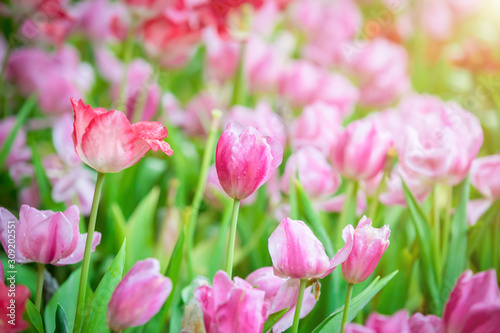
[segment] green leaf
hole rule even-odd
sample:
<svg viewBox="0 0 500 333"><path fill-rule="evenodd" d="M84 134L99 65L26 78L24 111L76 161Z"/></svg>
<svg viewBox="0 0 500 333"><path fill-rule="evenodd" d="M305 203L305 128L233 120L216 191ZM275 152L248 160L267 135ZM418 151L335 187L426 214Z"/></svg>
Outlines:
<svg viewBox="0 0 500 333"><path fill-rule="evenodd" d="M403 189L412 221L415 228L419 245L419 249L422 256L422 269L427 287L431 297L433 306L435 306L436 313L441 312L441 300L432 257L430 250L429 242L431 238L431 233L428 222L414 197L404 181L402 180Z"/></svg>
<svg viewBox="0 0 500 333"><path fill-rule="evenodd" d="M467 255L469 258L473 254L479 244L483 241L490 226L490 223L499 209L500 209L500 200L496 200L484 214L479 218L477 223L472 227L470 229L468 235L468 239L469 239Z"/></svg>
<svg viewBox="0 0 500 333"><path fill-rule="evenodd" d="M162 308L147 324L145 331L147 332L156 331L161 332L164 324L167 318L168 312L173 299L178 282L179 276L183 255L184 246L185 238L185 229L183 228L181 232L177 241L174 249L168 266L165 275L169 277L172 283L172 290L170 294Z"/></svg>
<svg viewBox="0 0 500 333"><path fill-rule="evenodd" d="M126 247L126 240L125 240L120 250L109 268L99 284L89 306L88 312L83 325L82 332L109 332L106 323L107 306L116 287L122 278L124 268L126 253L125 249Z"/></svg>
<svg viewBox="0 0 500 333"><path fill-rule="evenodd" d="M290 215L289 215L291 219L295 220L299 219L299 215L297 197L297 188L299 183L297 180L297 172L295 172L290 175L289 186L289 195Z"/></svg>
<svg viewBox="0 0 500 333"><path fill-rule="evenodd" d="M44 333L44 331L42 319L40 314L38 310L32 302L28 299L26 303L26 308L28 315L29 318L31 322L35 328L39 333Z"/></svg>
<svg viewBox="0 0 500 333"><path fill-rule="evenodd" d="M353 320L356 316L377 293L396 275L398 271L396 271L383 278L377 277L370 285L354 298L351 301L349 308L348 316L347 320L349 321ZM341 327L344 305L336 310L314 329L313 333L324 333L339 332Z"/></svg>
<svg viewBox="0 0 500 333"><path fill-rule="evenodd" d="M153 232L155 229L156 209L158 202L160 191L158 187L154 187L149 193L139 204L135 209L131 216L128 220L126 225L127 245L127 253L129 254L126 259L125 270L128 271L134 264L136 262L152 256L154 245L154 236Z"/></svg>
<svg viewBox="0 0 500 333"><path fill-rule="evenodd" d="M277 321L281 319L290 308L286 308L284 309L283 309L274 313L270 314L263 326L263 331L261 332L265 333L269 331L274 325Z"/></svg>
<svg viewBox="0 0 500 333"><path fill-rule="evenodd" d="M330 237L328 237L328 233L323 225L319 216L314 209L312 204L307 194L301 184L297 180L296 184L297 196L300 202L302 210L302 214L304 215L306 221L311 225L315 232L315 234L324 246L327 254L330 258L334 256L335 252Z"/></svg>
<svg viewBox="0 0 500 333"><path fill-rule="evenodd" d="M31 112L34 106L37 99L37 96L34 95L27 99L24 103L19 111L16 116L16 120L14 126L1 147L0 152L0 169L2 168L8 156L16 137L19 130Z"/></svg>
<svg viewBox="0 0 500 333"><path fill-rule="evenodd" d="M60 304L57 304L56 317L56 326L55 333L68 333L69 331L68 322L66 314L63 308Z"/></svg>
<svg viewBox="0 0 500 333"><path fill-rule="evenodd" d="M447 299L449 293L452 289L461 273L467 268L467 231L468 227L467 216L467 204L469 200L470 190L470 185L467 177L462 186L461 193L458 205L457 205L450 230L451 236L447 256L444 281L442 288L442 299Z"/></svg>

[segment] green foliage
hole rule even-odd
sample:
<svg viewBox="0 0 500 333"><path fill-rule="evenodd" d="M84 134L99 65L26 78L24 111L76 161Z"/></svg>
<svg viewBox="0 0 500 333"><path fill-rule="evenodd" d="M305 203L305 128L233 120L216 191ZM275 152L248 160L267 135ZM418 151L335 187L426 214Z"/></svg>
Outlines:
<svg viewBox="0 0 500 333"><path fill-rule="evenodd" d="M40 314L38 310L32 302L28 299L26 303L26 310L28 314L30 320L32 324L39 333L44 333L44 331L42 319Z"/></svg>

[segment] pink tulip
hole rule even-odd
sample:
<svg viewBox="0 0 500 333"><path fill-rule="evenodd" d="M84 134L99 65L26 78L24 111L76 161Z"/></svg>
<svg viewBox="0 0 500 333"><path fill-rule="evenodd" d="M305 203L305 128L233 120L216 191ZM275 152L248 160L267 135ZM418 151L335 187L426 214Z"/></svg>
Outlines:
<svg viewBox="0 0 500 333"><path fill-rule="evenodd" d="M235 277L233 282L224 271L218 271L215 275L213 281L213 286L202 286L197 288L193 294L200 304L204 315L205 328L207 333L230 332L261 333L265 320L267 319L265 301L265 292L254 288L249 283L242 279Z"/></svg>
<svg viewBox="0 0 500 333"><path fill-rule="evenodd" d="M405 48L382 38L377 38L360 46L356 42L356 50L351 54L346 55L346 62L352 73L358 77L360 84L360 101L363 105L374 106L378 107L388 105L410 88L410 82L408 74L408 56Z"/></svg>
<svg viewBox="0 0 500 333"><path fill-rule="evenodd" d="M299 150L288 158L284 173L281 180L281 188L283 192L288 193L290 186L290 177L297 177L306 192L310 198L315 199L324 198L333 195L338 189L342 183L340 176L327 161L325 156L319 151L312 147L307 147Z"/></svg>
<svg viewBox="0 0 500 333"><path fill-rule="evenodd" d="M329 105L322 102L318 102L304 108L300 116L294 120L291 126L290 141L295 150L308 146L314 147L326 155L328 154L336 138L342 131L342 116L338 108Z"/></svg>
<svg viewBox="0 0 500 333"><path fill-rule="evenodd" d="M30 296L30 291L25 285L15 285L15 274L7 274L7 286L4 282L4 267L0 261L0 331L6 333L12 333L23 332L29 328L29 324L22 319L26 308L26 303ZM15 304L11 302L15 300Z"/></svg>
<svg viewBox="0 0 500 333"><path fill-rule="evenodd" d="M75 205L71 206L63 212L41 211L22 204L19 220L4 208L0 208L0 223L1 241L6 253L9 249L11 230L15 229L15 261L21 264L32 262L47 264L52 264L58 266L72 264L80 262L83 258L87 234L79 234L79 208ZM93 235L92 248L92 252L100 242L101 238L101 233L97 232Z"/></svg>
<svg viewBox="0 0 500 333"><path fill-rule="evenodd" d="M338 213L342 212L345 202L345 197L346 197L345 193L337 195L333 197L320 202L316 206L321 210L327 212L338 212ZM356 215L358 216L362 214L366 210L367 206L367 200L365 194L361 191L357 191L356 210Z"/></svg>
<svg viewBox="0 0 500 333"><path fill-rule="evenodd" d="M348 125L345 130L338 138L332 147L331 153L331 157L334 167L344 176L351 179L360 180L365 180L370 179L383 170L386 160L387 153L393 142L386 133L379 130L373 121L364 119L355 121Z"/></svg>
<svg viewBox="0 0 500 333"><path fill-rule="evenodd" d="M236 199L244 199L248 197L269 179L282 161L283 149L280 143L271 137L264 137L253 127L245 127L236 122L231 122L226 128L219 139L216 150L216 167L219 180L222 187L229 196Z"/></svg>
<svg viewBox="0 0 500 333"><path fill-rule="evenodd" d="M354 230L351 225L346 226L342 232L342 237L346 243L343 248L339 250L335 256L330 260L325 252L323 245L304 222L285 218L279 225L269 238L268 246L272 261L275 275L283 278L306 279L317 279L325 277L332 272L335 268L346 260L350 253L353 245L353 238Z"/></svg>
<svg viewBox="0 0 500 333"><path fill-rule="evenodd" d="M266 102L260 102L252 109L238 105L233 107L229 116L230 121L236 121L245 126L251 126L258 130L263 136L269 136L280 142L284 148L287 140L285 124L280 116L274 112L270 105Z"/></svg>
<svg viewBox="0 0 500 333"><path fill-rule="evenodd" d="M240 44L232 39L220 37L215 28L209 27L203 33L203 39L206 46L206 69L209 77L214 79L220 82L224 82L232 78L237 69L239 58Z"/></svg>
<svg viewBox="0 0 500 333"><path fill-rule="evenodd" d="M30 148L26 144L27 139L25 130L22 128L20 128L15 138L5 162L5 166L9 167L15 164L21 163L25 163L31 159L31 152ZM8 117L0 121L0 147L2 147L5 141L13 129L15 125L16 121L16 117Z"/></svg>
<svg viewBox="0 0 500 333"><path fill-rule="evenodd" d="M408 314L406 310L400 310L390 317L378 314L374 312L368 318L364 326L356 324L348 324L346 327L346 333L410 333L408 321Z"/></svg>
<svg viewBox="0 0 500 333"><path fill-rule="evenodd" d="M486 211L490 208L493 202L493 200L481 198L482 199L478 199L470 200L467 204L467 219L469 224L471 225L475 225Z"/></svg>
<svg viewBox="0 0 500 333"><path fill-rule="evenodd" d="M490 333L497 332L500 325L500 291L497 282L496 271L492 269L491 270L474 274L469 270L463 273L458 280L450 295L445 307L443 315L443 324L446 332Z"/></svg>
<svg viewBox="0 0 500 333"><path fill-rule="evenodd" d="M420 313L416 313L410 317L409 321L408 321L411 333L439 333L443 332L442 322L441 318L434 315L429 315L425 316Z"/></svg>
<svg viewBox="0 0 500 333"><path fill-rule="evenodd" d="M222 204L219 199L221 195L224 198L229 198L220 183L215 165L211 165L209 169L206 187L205 194L205 199L212 207L222 208ZM257 193L255 192L249 196L241 201L241 206L250 205L254 203L257 197Z"/></svg>
<svg viewBox="0 0 500 333"><path fill-rule="evenodd" d="M389 244L390 228L386 225L381 228L375 228L371 226L372 221L364 215L359 222L354 232L352 249L348 257L342 264L342 274L344 278L348 283L353 284L360 283L367 279L373 272L382 256Z"/></svg>
<svg viewBox="0 0 500 333"><path fill-rule="evenodd" d="M475 159L472 163L470 171L470 180L472 185L485 197L491 199L495 199L500 198L500 180L498 176L500 173L500 154L497 154Z"/></svg>
<svg viewBox="0 0 500 333"><path fill-rule="evenodd" d="M169 135L167 129L158 122L140 122L132 125L123 113L119 111L108 111L102 108L92 109L91 105L85 105L82 100L78 101L72 99L75 117L73 137L76 151L82 161L99 172L106 173L116 173L135 164L150 150L156 151L160 150L170 156L174 153L167 142L162 141Z"/></svg>
<svg viewBox="0 0 500 333"><path fill-rule="evenodd" d="M107 316L107 324L109 328L115 331L121 331L127 328L143 325L149 321L162 307L172 290L172 284L171 280L160 273L160 264L158 260L154 258L149 258L137 262L123 278L117 286L113 293L108 305Z"/></svg>
<svg viewBox="0 0 500 333"><path fill-rule="evenodd" d="M265 301L268 315L287 308L289 309L273 327L273 332L278 333L283 332L292 326L299 288L299 280L295 279L283 279L273 274L273 267L263 267L250 274L246 279L251 285L265 292ZM314 294L311 291L313 286L306 288L300 314L300 318L304 318L314 308L316 301Z"/></svg>
<svg viewBox="0 0 500 333"><path fill-rule="evenodd" d="M407 203L402 184L402 180L403 180L417 200L421 203L425 200L432 190L432 186L428 183L424 182L415 174L407 171L401 168L400 164L396 164L391 173L388 179L386 179L386 191L380 194L379 199L383 204L391 206L393 205L406 206Z"/></svg>

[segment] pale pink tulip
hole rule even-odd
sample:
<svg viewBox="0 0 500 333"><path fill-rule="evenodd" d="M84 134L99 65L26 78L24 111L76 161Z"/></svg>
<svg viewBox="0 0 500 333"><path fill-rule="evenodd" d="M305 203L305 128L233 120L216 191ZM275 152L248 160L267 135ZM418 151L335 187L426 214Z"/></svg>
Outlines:
<svg viewBox="0 0 500 333"><path fill-rule="evenodd" d="M500 325L500 291L497 282L497 278L495 270L490 270L474 274L469 270L465 272L461 275L452 291L446 304L443 315L443 324L446 332L489 333L493 333L497 332Z"/></svg>
<svg viewBox="0 0 500 333"><path fill-rule="evenodd" d="M500 198L500 177L498 177L500 174L500 155L498 154L475 159L472 163L470 170L470 182L485 198L494 199Z"/></svg>
<svg viewBox="0 0 500 333"><path fill-rule="evenodd" d="M275 275L283 278L304 279L317 279L325 277L332 272L335 268L346 260L350 253L353 245L353 238L354 230L351 225L346 226L342 232L342 237L346 243L343 248L339 250L331 260L328 257L322 244L305 223L301 221L285 218L279 225L269 238L268 245L273 265Z"/></svg>
<svg viewBox="0 0 500 333"><path fill-rule="evenodd" d="M9 232L13 227L16 235L15 244L15 261L21 264L35 262L44 264L63 265L73 264L81 261L83 258L87 234L80 234L79 229L79 208L75 205L71 206L63 212L41 211L22 204L19 220L6 209L0 207L0 222L1 242L6 252L8 251L9 237ZM93 235L92 246L92 252L100 242L101 238L101 233L97 232Z"/></svg>
<svg viewBox="0 0 500 333"><path fill-rule="evenodd" d="M331 198L323 200L323 201L316 203L317 208L326 212L338 212L338 213L342 212L345 202L345 197L347 196L343 193L335 196ZM357 191L356 210L356 215L358 216L362 214L366 210L367 206L367 200L365 194L361 191Z"/></svg>
<svg viewBox="0 0 500 333"><path fill-rule="evenodd" d="M467 218L468 222L470 225L474 225L478 222L481 217L491 206L493 202L493 201L489 199L485 199L481 198L481 199L470 200L467 204Z"/></svg>
<svg viewBox="0 0 500 333"><path fill-rule="evenodd" d="M352 249L348 257L342 264L342 274L344 278L348 283L353 284L360 283L367 279L373 272L389 244L390 230L388 224L381 228L376 228L372 227L372 221L364 215L359 222L354 232Z"/></svg>
<svg viewBox="0 0 500 333"><path fill-rule="evenodd" d="M421 203L425 200L432 190L431 184L423 181L415 174L407 171L401 168L400 164L396 164L389 177L385 180L386 184L386 190L380 194L379 199L383 204L391 206L393 205L406 206L406 200L403 189L402 179L408 187L415 198Z"/></svg>
<svg viewBox="0 0 500 333"><path fill-rule="evenodd" d="M18 132L11 147L4 164L6 167L10 167L14 165L19 163L24 164L31 159L31 151L27 144L27 138L25 130L21 127ZM0 147L2 147L5 141L14 128L16 121L16 117L8 117L0 121Z"/></svg>
<svg viewBox="0 0 500 333"><path fill-rule="evenodd" d="M213 281L213 286L202 286L197 288L193 294L200 304L204 315L205 328L207 333L232 332L261 333L264 323L267 318L265 302L265 292L254 288L245 280L235 277L233 282L224 271L218 271L215 275Z"/></svg>
<svg viewBox="0 0 500 333"><path fill-rule="evenodd" d="M229 196L236 199L245 199L253 193L269 179L282 161L283 149L280 143L271 137L265 137L253 127L245 127L236 122L231 122L226 128L219 139L216 150L216 166L218 177L222 187Z"/></svg>
<svg viewBox="0 0 500 333"><path fill-rule="evenodd" d="M135 164L150 150L156 151L160 150L170 156L174 153L167 142L162 140L168 136L168 130L158 122L140 122L132 125L121 111L108 111L102 108L92 109L91 105L86 105L81 101L72 100L75 118L73 137L76 151L82 161L99 172L106 173L116 173Z"/></svg>
<svg viewBox="0 0 500 333"><path fill-rule="evenodd" d="M123 278L117 286L113 293L108 305L107 316L107 324L109 328L115 331L121 331L127 328L143 325L149 321L155 314L159 312L172 290L172 284L171 280L160 273L160 264L158 260L154 258L149 258L137 262Z"/></svg>

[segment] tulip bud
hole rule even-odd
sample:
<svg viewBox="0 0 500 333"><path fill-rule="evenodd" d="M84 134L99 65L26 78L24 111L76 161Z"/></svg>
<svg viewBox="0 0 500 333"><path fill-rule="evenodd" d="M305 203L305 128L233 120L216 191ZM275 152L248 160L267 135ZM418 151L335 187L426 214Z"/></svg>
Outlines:
<svg viewBox="0 0 500 333"><path fill-rule="evenodd" d="M282 161L283 150L281 144L276 140L271 137L264 137L253 127L244 127L240 124L236 122L230 122L218 141L216 151L216 168L218 177L221 185L225 192L231 197L235 199L244 199L249 196L269 179Z"/></svg>
<svg viewBox="0 0 500 333"><path fill-rule="evenodd" d="M301 221L285 218L279 225L269 238L268 245L273 265L275 275L284 278L290 277L296 279L315 279L322 278L331 273L335 267L345 261L351 252L354 229L351 225L346 226L342 232L343 238L346 243L330 261L322 244L305 223Z"/></svg>
<svg viewBox="0 0 500 333"><path fill-rule="evenodd" d="M0 208L0 222L1 242L6 252L9 253L9 238L10 230L15 229L15 261L21 264L32 262L57 265L58 266L72 264L79 262L83 259L87 234L80 234L78 225L79 223L79 208L75 205L71 206L63 212L41 211L22 204L19 220L4 208ZM92 252L100 242L101 236L100 232L95 232L93 237Z"/></svg>
<svg viewBox="0 0 500 333"><path fill-rule="evenodd" d="M389 241L390 231L387 225L381 228L375 228L371 226L372 221L364 215L359 222L354 232L352 249L348 257L342 264L342 273L345 280L350 284L354 284L362 282L368 278L374 270L383 254L389 245Z"/></svg>
<svg viewBox="0 0 500 333"><path fill-rule="evenodd" d="M117 111L108 111L102 108L92 109L91 105L85 105L82 100L70 99L73 105L75 118L73 136L76 152L83 162L101 173L116 173L135 164L150 150L156 151L161 150L170 157L173 153L168 143L162 140L168 136L168 130L158 122L139 122L131 125L124 113Z"/></svg>
<svg viewBox="0 0 500 333"><path fill-rule="evenodd" d="M107 324L109 328L115 331L121 331L127 328L143 325L151 319L162 307L169 295L172 289L172 283L170 279L160 274L160 264L158 260L153 258L148 258L137 262L123 278L118 285L115 290L108 305L107 318Z"/></svg>

